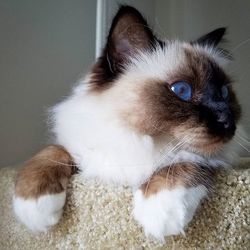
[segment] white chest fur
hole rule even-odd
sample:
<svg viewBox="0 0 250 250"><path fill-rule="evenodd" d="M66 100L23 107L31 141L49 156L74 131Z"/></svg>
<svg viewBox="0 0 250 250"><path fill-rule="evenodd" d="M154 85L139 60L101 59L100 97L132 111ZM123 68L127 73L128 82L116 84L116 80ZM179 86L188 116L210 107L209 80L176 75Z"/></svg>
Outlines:
<svg viewBox="0 0 250 250"><path fill-rule="evenodd" d="M118 121L112 113L112 109L99 104L96 99L88 96L84 96L84 88L78 87L72 96L55 107L52 112L53 126L53 131L56 136L56 143L64 146L73 157L79 167L86 176L97 177L107 181L131 185L135 185L148 178L154 170L154 146L152 140L149 136L140 136L125 129L120 126Z"/></svg>

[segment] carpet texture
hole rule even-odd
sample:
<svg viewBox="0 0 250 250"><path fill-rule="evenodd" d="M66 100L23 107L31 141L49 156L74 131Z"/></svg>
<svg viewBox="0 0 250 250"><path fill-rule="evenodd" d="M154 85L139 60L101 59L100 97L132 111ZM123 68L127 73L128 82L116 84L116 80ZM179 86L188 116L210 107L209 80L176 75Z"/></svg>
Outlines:
<svg viewBox="0 0 250 250"><path fill-rule="evenodd" d="M179 236L167 237L164 244L145 237L141 228L136 224L131 215L131 205L132 193L129 188L113 187L104 185L97 181L91 180L85 180L81 175L75 175L72 179L68 189L68 196L64 214L59 224L46 234L34 235L25 229L13 216L11 204L15 177L17 172L15 168L4 168L0 169L0 250L13 250L20 249L24 250L75 249L137 249L209 249L250 249L250 216L250 176L250 163L246 163L241 166L227 173L222 172L217 175L214 191L207 200L204 201L194 219L187 229L185 236Z"/></svg>

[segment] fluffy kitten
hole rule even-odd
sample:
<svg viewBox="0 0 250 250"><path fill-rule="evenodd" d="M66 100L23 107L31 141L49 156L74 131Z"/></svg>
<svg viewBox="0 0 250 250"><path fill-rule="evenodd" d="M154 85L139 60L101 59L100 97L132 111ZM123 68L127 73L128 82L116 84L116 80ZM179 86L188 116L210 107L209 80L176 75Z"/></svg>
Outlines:
<svg viewBox="0 0 250 250"><path fill-rule="evenodd" d="M132 7L122 6L113 20L102 56L97 61L85 79L81 80L71 95L52 109L53 131L56 138L55 145L49 146L30 159L19 172L15 186L14 209L20 220L33 231L45 231L59 221L65 201L65 192L68 181L74 170L74 163L86 177L96 177L105 181L134 187L134 217L143 227L146 233L160 239L167 235L175 235L183 232L185 227L192 218L197 207L210 188L214 170L218 167L226 166L232 163L233 152L230 148L240 114L240 108L231 85L231 81L224 68L225 63L228 59L228 54L217 47L225 32L224 28L217 29L193 42L187 42L160 40L155 36L140 13Z"/></svg>

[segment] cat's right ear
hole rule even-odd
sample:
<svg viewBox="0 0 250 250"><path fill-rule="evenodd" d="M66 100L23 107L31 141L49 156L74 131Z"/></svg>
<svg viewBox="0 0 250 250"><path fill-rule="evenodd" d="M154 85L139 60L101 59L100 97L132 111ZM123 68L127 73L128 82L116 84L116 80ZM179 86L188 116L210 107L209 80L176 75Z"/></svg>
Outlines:
<svg viewBox="0 0 250 250"><path fill-rule="evenodd" d="M104 82L111 82L123 69L124 64L128 61L130 57L135 55L138 51L147 49L151 47L156 40L153 34L146 21L143 17L139 11L132 7L128 6L121 6L114 18L112 22L110 30L107 39L107 41L101 56L94 67L95 81L101 84Z"/></svg>

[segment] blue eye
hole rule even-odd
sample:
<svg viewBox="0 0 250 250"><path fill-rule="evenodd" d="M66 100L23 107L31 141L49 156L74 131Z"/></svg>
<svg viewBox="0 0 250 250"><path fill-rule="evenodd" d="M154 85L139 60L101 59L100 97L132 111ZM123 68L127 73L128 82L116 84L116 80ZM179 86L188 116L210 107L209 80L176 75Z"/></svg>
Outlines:
<svg viewBox="0 0 250 250"><path fill-rule="evenodd" d="M190 84L184 81L180 81L173 83L171 86L171 90L181 99L185 101L189 101L191 99L192 95L192 89Z"/></svg>
<svg viewBox="0 0 250 250"><path fill-rule="evenodd" d="M221 93L223 98L226 99L227 99L227 98L229 94L228 87L224 85L221 89Z"/></svg>

